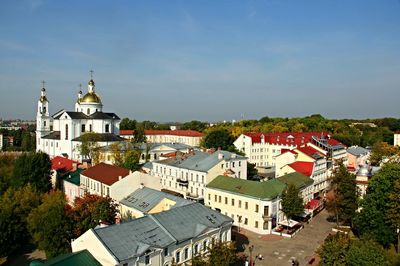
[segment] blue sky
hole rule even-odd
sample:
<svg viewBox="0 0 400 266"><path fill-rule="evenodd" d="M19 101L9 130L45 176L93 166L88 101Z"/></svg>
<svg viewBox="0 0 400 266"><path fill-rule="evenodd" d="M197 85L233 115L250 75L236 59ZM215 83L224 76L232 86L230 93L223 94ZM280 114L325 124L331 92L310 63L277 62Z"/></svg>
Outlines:
<svg viewBox="0 0 400 266"><path fill-rule="evenodd" d="M399 117L400 81L400 1L396 0L332 0L198 1L106 1L6 0L0 2L0 118L34 119L41 85L39 81L45 80L52 114L62 108L72 110L77 97L80 82L84 85L84 92L90 76L88 70L93 69L98 94L103 98L104 110L116 112L122 117L158 121L187 121L195 119L209 121L240 119L243 113L244 119L259 118L263 116L296 117L319 113L330 118Z"/></svg>

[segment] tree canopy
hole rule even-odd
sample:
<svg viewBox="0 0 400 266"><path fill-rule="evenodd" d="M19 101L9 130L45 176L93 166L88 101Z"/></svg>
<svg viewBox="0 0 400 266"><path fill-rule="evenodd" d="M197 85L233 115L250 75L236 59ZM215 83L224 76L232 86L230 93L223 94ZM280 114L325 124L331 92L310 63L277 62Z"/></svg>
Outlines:
<svg viewBox="0 0 400 266"><path fill-rule="evenodd" d="M45 194L43 198L43 203L31 211L28 217L28 229L32 237L34 242L38 247L40 249L45 251L47 258L51 258L66 253L70 252L70 240L72 237L72 225L73 225L64 193L60 191L52 191Z"/></svg>
<svg viewBox="0 0 400 266"><path fill-rule="evenodd" d="M400 179L400 164L396 163L387 163L382 167L380 171L375 174L370 181L366 194L361 202L361 210L357 215L355 221L355 225L360 235L374 240L384 246L387 247L395 241L396 237L396 231L398 224L397 220L399 207L399 202L392 202L397 196L393 198L394 194L398 189L398 183Z"/></svg>
<svg viewBox="0 0 400 266"><path fill-rule="evenodd" d="M78 237L89 229L99 225L100 221L107 224L115 224L115 219L118 212L117 205L111 198L107 197L103 197L86 193L82 198L76 198L74 202L74 206L72 211L73 215L74 224L74 228L73 232L75 237Z"/></svg>
<svg viewBox="0 0 400 266"><path fill-rule="evenodd" d="M331 191L333 193L332 197L327 198L326 206L328 211L332 213L336 216L336 221L339 222L340 221L346 224L350 224L351 225L358 207L358 194L357 187L355 181L355 175L348 172L345 166L340 161L338 168L335 169L333 176L331 180Z"/></svg>
<svg viewBox="0 0 400 266"><path fill-rule="evenodd" d="M93 132L86 132L80 136L81 143L78 147L78 150L83 158L86 159L90 159L94 164L98 162L100 155L100 147L98 143L98 142L103 140L100 134Z"/></svg>
<svg viewBox="0 0 400 266"><path fill-rule="evenodd" d="M130 150L126 152L124 156L124 161L123 166L128 169L134 171L139 170L140 168L139 162L141 154L141 151L137 150Z"/></svg>
<svg viewBox="0 0 400 266"><path fill-rule="evenodd" d="M220 148L223 150L229 150L232 146L234 139L232 135L230 134L228 130L222 129L220 130L216 130L211 132L205 137L203 141L203 145L207 148Z"/></svg>
<svg viewBox="0 0 400 266"><path fill-rule="evenodd" d="M207 248L208 252L203 254L199 253L193 256L191 263L192 266L211 266L216 265L225 266L234 265L238 260L235 247L233 243L229 242L213 241Z"/></svg>
<svg viewBox="0 0 400 266"><path fill-rule="evenodd" d="M294 184L289 184L282 194L282 210L288 220L292 218L294 216L300 214L303 210L304 212L304 205L302 197L300 195L299 189L296 188Z"/></svg>
<svg viewBox="0 0 400 266"><path fill-rule="evenodd" d="M24 154L17 158L14 165L12 182L14 187L18 188L30 183L34 188L40 192L48 192L51 188L51 162L49 156L45 153L41 152L33 153Z"/></svg>
<svg viewBox="0 0 400 266"><path fill-rule="evenodd" d="M9 188L0 198L0 257L7 256L19 248L20 248L26 243L30 241L30 236L27 227L27 218L32 209L36 208L40 203L40 196L34 188L29 184L19 189Z"/></svg>

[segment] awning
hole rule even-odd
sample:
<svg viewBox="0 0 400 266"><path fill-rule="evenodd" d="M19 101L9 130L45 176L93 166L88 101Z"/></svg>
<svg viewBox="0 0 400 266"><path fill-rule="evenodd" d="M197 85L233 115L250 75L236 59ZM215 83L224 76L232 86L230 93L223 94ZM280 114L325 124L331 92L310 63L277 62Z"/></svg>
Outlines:
<svg viewBox="0 0 400 266"><path fill-rule="evenodd" d="M297 222L297 221L290 219L288 224L288 220L284 220L279 222L278 224L289 227L292 227L300 223Z"/></svg>
<svg viewBox="0 0 400 266"><path fill-rule="evenodd" d="M313 199L305 205L305 208L311 210L313 210L320 206L321 201L317 199Z"/></svg>

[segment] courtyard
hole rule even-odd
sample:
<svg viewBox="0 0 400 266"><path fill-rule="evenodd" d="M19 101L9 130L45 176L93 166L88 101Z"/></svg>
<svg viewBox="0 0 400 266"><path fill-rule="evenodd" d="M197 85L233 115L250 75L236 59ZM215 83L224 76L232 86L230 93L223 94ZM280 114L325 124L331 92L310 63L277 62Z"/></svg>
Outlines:
<svg viewBox="0 0 400 266"><path fill-rule="evenodd" d="M331 231L335 224L327 221L329 215L327 211L323 210L308 223L304 224L304 228L293 238L287 238L276 235L271 235L261 236L251 232L241 229L239 234L235 229L231 236L235 237L238 250L240 255L250 256L250 252L249 248L253 246L252 253L253 260L258 254L262 254L263 260L258 260L257 258L255 265L265 265L272 266L291 265L291 258L296 258L300 264L299 265L317 265L317 259L311 264L309 263L315 255L315 251L323 242L325 238Z"/></svg>

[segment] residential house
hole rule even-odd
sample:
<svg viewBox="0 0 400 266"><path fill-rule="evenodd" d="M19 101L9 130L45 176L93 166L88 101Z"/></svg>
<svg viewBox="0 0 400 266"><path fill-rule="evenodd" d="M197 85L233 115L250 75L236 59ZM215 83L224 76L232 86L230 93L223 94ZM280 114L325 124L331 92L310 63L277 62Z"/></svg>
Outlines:
<svg viewBox="0 0 400 266"><path fill-rule="evenodd" d="M77 197L80 197L80 175L83 170L84 172L84 169L79 169L79 168L74 171L69 172L62 176L62 188L66 196L68 203L68 204L73 205L74 202Z"/></svg>
<svg viewBox="0 0 400 266"><path fill-rule="evenodd" d="M349 171L356 172L360 167L361 166L366 165L370 155L370 150L357 146L352 146L347 149L347 167Z"/></svg>
<svg viewBox="0 0 400 266"><path fill-rule="evenodd" d="M72 251L74 252L86 249L103 265L116 265L120 266L139 265L169 266L173 264L181 264L190 263L192 257L196 254L207 252L208 248L213 241L230 241L231 237L231 232L232 220L228 217L206 207L198 203L194 203L174 208L167 211L148 215L123 223L100 228L90 229L78 238L72 241Z"/></svg>
<svg viewBox="0 0 400 266"><path fill-rule="evenodd" d="M103 163L100 163L82 172L80 176L80 187L81 189L80 194L82 195L86 192L97 195L104 196L110 196L110 190L113 185L127 176L131 173L128 169L116 166Z"/></svg>
<svg viewBox="0 0 400 266"><path fill-rule="evenodd" d="M173 191L180 194L186 198L190 198L198 200L202 200L204 197L204 189L206 185L219 175L225 175L247 180L247 158L227 151L218 150L214 152L210 152L192 151L188 154L181 154L164 160L156 161L152 161L151 166L150 175L160 176L163 189Z"/></svg>

